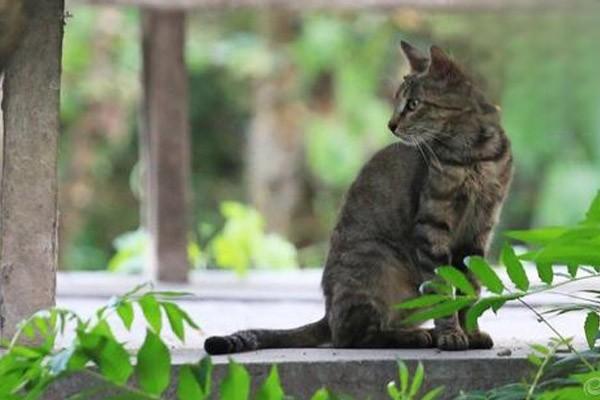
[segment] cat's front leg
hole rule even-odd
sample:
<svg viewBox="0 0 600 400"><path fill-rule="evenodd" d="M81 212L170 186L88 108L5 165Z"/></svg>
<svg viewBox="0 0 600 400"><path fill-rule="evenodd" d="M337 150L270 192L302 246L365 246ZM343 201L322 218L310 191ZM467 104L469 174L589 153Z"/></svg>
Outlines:
<svg viewBox="0 0 600 400"><path fill-rule="evenodd" d="M468 268L465 263L465 258L471 256L476 256L485 257L487 252L487 245L489 242L489 230L482 232L474 240L474 246L461 248L457 250L453 251L452 264L454 266L463 272L475 290L477 296L480 296L481 286L477 278ZM494 344L493 340L489 334L480 330L477 323L474 330L467 333L470 349L488 349L492 348ZM459 324L466 333L466 316L467 310L464 309L458 312ZM464 294L459 292L458 294Z"/></svg>
<svg viewBox="0 0 600 400"><path fill-rule="evenodd" d="M417 216L414 231L414 236L418 266L426 279L434 277L435 268L445 265L451 265L451 245L452 239L451 234L459 217L453 211L451 199L424 199L423 204ZM459 322L458 313L434 320L435 328L431 331L436 346L443 350L466 350L469 346L468 338Z"/></svg>

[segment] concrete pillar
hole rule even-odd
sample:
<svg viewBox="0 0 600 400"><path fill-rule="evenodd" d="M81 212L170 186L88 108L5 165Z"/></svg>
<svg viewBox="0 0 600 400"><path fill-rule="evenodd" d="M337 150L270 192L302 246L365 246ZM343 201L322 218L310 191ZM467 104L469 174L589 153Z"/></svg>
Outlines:
<svg viewBox="0 0 600 400"><path fill-rule="evenodd" d="M145 188L143 198L143 220L151 238L150 270L159 281L176 282L186 282L188 278L189 266L187 255L189 175L189 152L190 146L188 108L188 78L184 57L185 35L185 12L145 10L143 14L143 72L144 104L142 114L142 125L140 141L142 161L145 169Z"/></svg>
<svg viewBox="0 0 600 400"><path fill-rule="evenodd" d="M11 337L18 322L36 312L54 305L57 262L57 150L59 130L59 110L64 0L27 0L30 14L23 41L9 63L4 77L2 106L3 116L3 138L0 189L0 338L5 339Z"/></svg>

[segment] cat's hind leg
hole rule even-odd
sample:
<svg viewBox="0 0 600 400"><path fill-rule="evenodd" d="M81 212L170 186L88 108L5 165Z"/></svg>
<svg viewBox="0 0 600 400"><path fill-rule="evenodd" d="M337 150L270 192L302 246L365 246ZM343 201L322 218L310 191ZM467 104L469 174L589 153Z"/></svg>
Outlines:
<svg viewBox="0 0 600 400"><path fill-rule="evenodd" d="M428 330L417 328L400 328L386 327L385 317L376 306L366 303L344 304L338 308L333 307L330 316L330 322L333 347L340 348L433 348L433 340Z"/></svg>

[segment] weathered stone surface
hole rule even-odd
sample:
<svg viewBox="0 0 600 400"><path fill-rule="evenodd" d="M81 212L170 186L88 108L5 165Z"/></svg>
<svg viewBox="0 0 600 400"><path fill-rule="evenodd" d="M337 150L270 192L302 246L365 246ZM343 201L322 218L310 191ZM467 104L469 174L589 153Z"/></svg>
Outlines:
<svg viewBox="0 0 600 400"><path fill-rule="evenodd" d="M59 132L59 107L64 0L27 0L32 3L30 8L32 13L23 41L8 66L4 79L2 108L4 117L3 161L1 167L2 177L0 191L0 336L4 338L11 336L17 322L35 312L54 305L55 281L57 257L56 233L57 227L57 143Z"/></svg>
<svg viewBox="0 0 600 400"><path fill-rule="evenodd" d="M263 382L273 364L277 364L281 380L286 393L298 399L309 399L316 390L326 387L337 393L352 395L355 399L388 399L386 388L387 383L398 378L396 359L406 361L412 373L420 360L425 367L425 383L421 393L440 386L446 387L442 399L451 399L461 391L487 389L509 383L519 382L532 370L523 351L510 357L498 357L494 351L477 351L446 353L441 353L434 350L345 350L323 349L283 349L248 353L232 356L236 361L244 364L252 376L254 392ZM97 384L87 376L80 375L72 377L57 385L45 396L46 400L58 400ZM227 372L228 357L214 357L213 391L218 391L219 385ZM178 365L189 362L196 362L203 356L203 352L188 352L187 354L174 356ZM176 399L176 383L178 368L173 372L172 385L163 398Z"/></svg>

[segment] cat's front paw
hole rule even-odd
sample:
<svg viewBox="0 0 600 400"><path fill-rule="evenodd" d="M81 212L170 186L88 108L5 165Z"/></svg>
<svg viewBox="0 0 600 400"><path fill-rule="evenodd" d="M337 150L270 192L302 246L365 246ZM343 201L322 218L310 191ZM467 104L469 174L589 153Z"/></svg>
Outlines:
<svg viewBox="0 0 600 400"><path fill-rule="evenodd" d="M485 332L479 331L468 334L469 349L490 349L493 347L494 343L490 335Z"/></svg>
<svg viewBox="0 0 600 400"><path fill-rule="evenodd" d="M450 351L454 351L467 350L469 347L469 340L466 334L461 330L453 329L451 330L445 330L437 333L436 338L436 347L442 350Z"/></svg>

